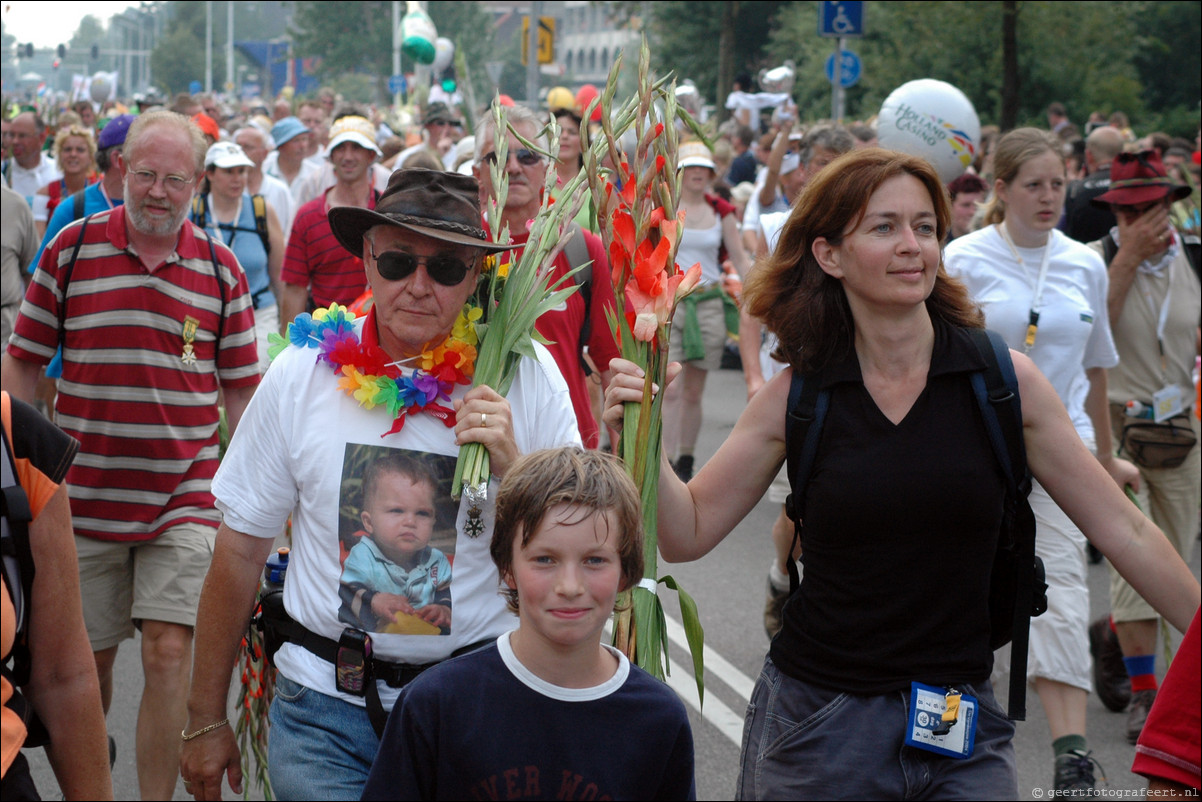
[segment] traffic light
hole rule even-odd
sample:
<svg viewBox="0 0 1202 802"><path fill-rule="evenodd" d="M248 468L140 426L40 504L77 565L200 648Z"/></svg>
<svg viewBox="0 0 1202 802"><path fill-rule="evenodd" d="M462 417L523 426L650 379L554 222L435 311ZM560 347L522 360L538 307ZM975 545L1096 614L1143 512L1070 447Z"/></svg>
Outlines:
<svg viewBox="0 0 1202 802"><path fill-rule="evenodd" d="M56 52L57 56L60 60L66 57L66 46L62 44L58 44Z"/></svg>
<svg viewBox="0 0 1202 802"><path fill-rule="evenodd" d="M98 60L100 55L99 48L98 44L91 44L90 57L92 61Z"/></svg>
<svg viewBox="0 0 1202 802"><path fill-rule="evenodd" d="M34 54L34 46L32 43L28 43L23 46L24 50L22 55L26 58L33 58Z"/></svg>
<svg viewBox="0 0 1202 802"><path fill-rule="evenodd" d="M61 65L61 59L57 58L55 58L52 64L53 67L56 71Z"/></svg>

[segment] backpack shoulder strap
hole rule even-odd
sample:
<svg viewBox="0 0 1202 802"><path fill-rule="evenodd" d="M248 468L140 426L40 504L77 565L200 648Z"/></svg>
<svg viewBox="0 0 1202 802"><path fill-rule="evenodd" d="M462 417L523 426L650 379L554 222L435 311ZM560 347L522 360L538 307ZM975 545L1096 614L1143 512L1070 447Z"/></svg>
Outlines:
<svg viewBox="0 0 1202 802"><path fill-rule="evenodd" d="M216 252L214 237L206 230L202 230L208 244L210 252L211 262L218 287L221 301L214 355L215 361L219 354L221 341L223 337L227 310L228 290L221 273L221 267Z"/></svg>
<svg viewBox="0 0 1202 802"><path fill-rule="evenodd" d="M1027 464L1018 384L1008 346L1002 337L995 332L982 329L969 329L970 334L986 363L986 370L971 373L971 382L992 448L1001 467L1006 487L1003 522L999 536L998 550L1010 550L1015 556L1015 594L1012 625L1010 680L1008 703L1010 717L1015 720L1024 720L1030 619L1036 606L1036 566L1034 517L1026 500L1031 488L1031 475Z"/></svg>
<svg viewBox="0 0 1202 802"><path fill-rule="evenodd" d="M60 349L64 345L65 337L66 307L69 287L73 271L86 236L88 227L98 212L85 218L80 228L79 234L73 247L71 256L67 264L60 272L58 279L61 294L61 298L58 305L58 342Z"/></svg>
<svg viewBox="0 0 1202 802"><path fill-rule="evenodd" d="M567 240L562 250L571 269L582 268L572 275L573 283L579 287L579 291L585 306L585 312L580 332L580 343L582 348L586 347L591 333L591 283L593 267L582 227L573 221L567 228Z"/></svg>
<svg viewBox="0 0 1202 802"><path fill-rule="evenodd" d="M271 249L266 210L266 199L260 194L254 194L252 197L252 206L256 231L262 242L266 254L270 255Z"/></svg>
<svg viewBox="0 0 1202 802"><path fill-rule="evenodd" d="M816 374L805 378L800 371L793 368L786 413L786 468L790 486L790 493L785 502L786 515L794 522L794 540L792 550L800 543L804 514L805 490L816 453L822 427L830 403L830 391L819 389L820 380ZM790 595L799 586L799 578L794 560L789 559L787 567L790 578Z"/></svg>
<svg viewBox="0 0 1202 802"><path fill-rule="evenodd" d="M1025 498L1030 492L1031 476L1027 466L1022 424L1021 404L1017 380L1008 346L1002 337L995 332L983 329L968 329L970 334L986 363L986 369L972 374L971 379L978 404L983 416L992 447L999 462L1010 493Z"/></svg>
<svg viewBox="0 0 1202 802"><path fill-rule="evenodd" d="M204 194L197 193L192 200L192 219L195 224L202 229L207 229L207 212Z"/></svg>
<svg viewBox="0 0 1202 802"><path fill-rule="evenodd" d="M1102 240L1104 264L1109 267L1117 252L1118 248L1117 244L1111 235L1108 232Z"/></svg>
<svg viewBox="0 0 1202 802"><path fill-rule="evenodd" d="M30 658L26 636L30 614L28 602L34 580L35 570L29 541L28 526L32 519L28 497L18 479L11 439L11 398L5 393L0 404L3 426L0 431L3 441L3 453L0 457L2 513L2 534L0 538L4 580L14 607L17 629L12 651L13 662L10 674L14 685L25 685L30 675Z"/></svg>
<svg viewBox="0 0 1202 802"><path fill-rule="evenodd" d="M86 201L85 194L86 189L72 195L73 213L73 220L82 219L85 215L85 205Z"/></svg>

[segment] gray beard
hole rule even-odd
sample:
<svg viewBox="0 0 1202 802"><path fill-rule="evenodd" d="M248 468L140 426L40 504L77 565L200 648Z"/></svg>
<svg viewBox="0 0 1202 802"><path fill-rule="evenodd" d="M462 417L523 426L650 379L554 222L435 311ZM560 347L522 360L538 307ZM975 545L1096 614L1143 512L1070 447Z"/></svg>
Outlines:
<svg viewBox="0 0 1202 802"><path fill-rule="evenodd" d="M169 219L156 221L151 219L144 214L142 209L131 202L126 192L125 199L126 215L132 227L140 233L150 236L166 236L178 232L187 216L190 207L190 203L182 205L177 215Z"/></svg>

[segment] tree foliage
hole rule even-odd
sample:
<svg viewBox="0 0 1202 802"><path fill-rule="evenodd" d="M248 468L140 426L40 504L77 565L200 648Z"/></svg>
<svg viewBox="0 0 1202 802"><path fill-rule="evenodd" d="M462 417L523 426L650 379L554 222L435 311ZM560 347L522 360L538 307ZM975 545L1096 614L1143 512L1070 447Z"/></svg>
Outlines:
<svg viewBox="0 0 1202 802"><path fill-rule="evenodd" d="M291 29L296 57L320 57L319 74L324 82L331 83L348 73L362 73L370 76L376 84L378 99L387 99L387 78L392 72L393 26L392 3L381 0L347 3L336 0L302 0L296 3ZM483 64L492 57L493 30L491 19L482 4L471 2L429 2L427 10L440 36L451 40L457 49L462 49L471 70L470 78L477 90L488 94L491 90ZM402 71L412 72L414 64L405 57L402 61Z"/></svg>
<svg viewBox="0 0 1202 802"><path fill-rule="evenodd" d="M632 2L609 2L616 15L627 17L648 13L644 27L652 44L653 64L657 69L676 71L678 80L691 79L707 100L716 100L720 109L735 76L745 71L753 76L761 69L775 66L764 47L781 11L789 6L810 4L779 2L716 2L708 3L665 1L652 3ZM720 63L728 64L727 71L720 75Z"/></svg>
<svg viewBox="0 0 1202 802"><path fill-rule="evenodd" d="M1125 111L1141 130L1162 129L1191 136L1197 125L1202 82L1202 4L1195 2L1121 2L1094 0L1071 3L1025 1L1017 3L1017 105L1013 123L1046 125L1044 110L1051 101L1064 102L1072 120L1082 124L1092 111ZM863 66L861 81L846 92L846 117L853 120L871 118L891 91L909 80L932 77L958 86L973 102L984 125L1002 121L1003 67L1003 2L939 3L900 0L865 4L865 37L849 40L848 47L860 56ZM753 74L792 59L798 67L794 95L804 120L829 117L831 90L824 63L835 47L834 40L818 36L818 3L711 3L659 2L650 5L649 33L656 70L692 79L706 96L720 107L730 86L718 78L722 6L736 6L735 71ZM629 14L645 6L640 3L615 3Z"/></svg>
<svg viewBox="0 0 1202 802"><path fill-rule="evenodd" d="M191 81L205 81L205 36L206 16L204 3L181 2L177 0L168 4L168 21L164 35L160 38L151 54L151 71L155 84L169 93L187 91ZM225 82L225 61L220 52L214 52L212 63L214 88L218 88ZM213 40L215 47L225 41L225 14L213 13Z"/></svg>
<svg viewBox="0 0 1202 802"><path fill-rule="evenodd" d="M151 69L155 84L170 93L187 91L191 81L204 82L206 3L172 0L165 4L167 23L151 54ZM235 41L272 38L284 32L282 2L256 2L252 3L233 3ZM226 81L227 3L212 3L212 32L213 52L212 61L214 90L220 92ZM239 51L235 49L235 64L259 68Z"/></svg>
<svg viewBox="0 0 1202 802"><path fill-rule="evenodd" d="M88 52L93 44L103 44L107 35L104 25L95 15L87 14L81 20L78 27L67 44L68 52L75 55Z"/></svg>

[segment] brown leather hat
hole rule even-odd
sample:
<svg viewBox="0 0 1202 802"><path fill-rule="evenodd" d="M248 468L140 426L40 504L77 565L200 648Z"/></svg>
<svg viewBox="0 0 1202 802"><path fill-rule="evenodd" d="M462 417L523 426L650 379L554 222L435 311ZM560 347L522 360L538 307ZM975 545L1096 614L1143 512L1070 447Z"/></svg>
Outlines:
<svg viewBox="0 0 1202 802"><path fill-rule="evenodd" d="M328 218L333 233L340 244L354 256L363 256L363 236L373 227L381 225L397 226L438 240L475 247L492 253L507 250L511 247L490 242L482 225L477 182L475 178L454 173L415 168L396 170L373 210L356 207L335 207L329 211Z"/></svg>

